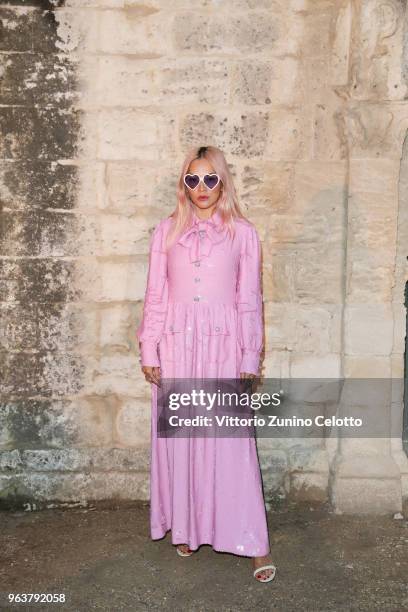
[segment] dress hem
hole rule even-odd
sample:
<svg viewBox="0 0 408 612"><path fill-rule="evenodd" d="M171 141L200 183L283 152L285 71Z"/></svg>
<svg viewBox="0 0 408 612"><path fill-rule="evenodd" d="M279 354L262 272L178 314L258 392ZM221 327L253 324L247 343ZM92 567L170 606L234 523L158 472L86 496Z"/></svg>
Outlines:
<svg viewBox="0 0 408 612"><path fill-rule="evenodd" d="M232 550L227 548L221 548L215 545L210 541L202 541L198 544L197 548L192 548L189 543L183 540L175 541L171 540L173 545L187 544L191 550L197 551L202 545L209 545L217 552L233 554L237 556L241 556L251 558L256 557L265 556L270 554L270 548L265 552L260 553L258 552L253 554L241 553L236 552L236 550ZM151 540L158 540L162 539L166 536L168 532L171 532L171 528L159 532L163 535L155 535L151 534Z"/></svg>

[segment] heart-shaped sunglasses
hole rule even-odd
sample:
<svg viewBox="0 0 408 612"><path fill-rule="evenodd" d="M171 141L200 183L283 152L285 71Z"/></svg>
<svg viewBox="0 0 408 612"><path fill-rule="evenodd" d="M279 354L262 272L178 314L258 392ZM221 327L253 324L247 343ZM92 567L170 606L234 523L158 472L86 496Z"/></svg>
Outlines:
<svg viewBox="0 0 408 612"><path fill-rule="evenodd" d="M183 176L184 183L189 189L194 190L198 187L201 180L208 189L213 190L217 186L221 179L218 175L214 173L215 174L207 174L203 175L193 174L187 174Z"/></svg>

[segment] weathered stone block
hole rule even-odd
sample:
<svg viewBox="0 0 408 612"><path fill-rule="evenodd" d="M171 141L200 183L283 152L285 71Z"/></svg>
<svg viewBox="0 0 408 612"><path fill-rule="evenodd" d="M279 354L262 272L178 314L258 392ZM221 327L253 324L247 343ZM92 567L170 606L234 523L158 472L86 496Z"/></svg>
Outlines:
<svg viewBox="0 0 408 612"><path fill-rule="evenodd" d="M262 150L260 156L270 160L283 160L290 161L310 159L312 148L312 124L306 117L300 107L290 108L270 109L268 113L263 115L264 119L264 124L263 128L266 133L266 140L263 142L261 133L254 135L262 140ZM245 155L244 151L240 150L239 155Z"/></svg>
<svg viewBox="0 0 408 612"><path fill-rule="evenodd" d="M292 204L287 212L293 215L299 215L303 223L303 229L297 239L303 242L316 243L330 241L331 244L341 245L344 238L346 220L344 206L347 193L347 165L343 162L311 161L313 162L299 162L295 165Z"/></svg>
<svg viewBox="0 0 408 612"><path fill-rule="evenodd" d="M109 472L116 471L143 472L148 471L150 464L150 450L148 446L144 447L128 449L124 448L72 448L68 447L63 449L33 449L6 451L0 451L0 470L7 473L18 471L55 472L61 471L68 472L79 472L84 471L88 472L92 470Z"/></svg>
<svg viewBox="0 0 408 612"><path fill-rule="evenodd" d="M27 351L51 351L66 350L90 353L96 349L98 329L98 310L93 306L88 306L85 312L82 303L65 303L40 302L32 304L30 309L18 303L4 303L0 305L2 316L1 346L5 349Z"/></svg>
<svg viewBox="0 0 408 612"><path fill-rule="evenodd" d="M241 197L240 197L242 205L246 206L252 219L252 215L257 211L260 221L257 225L258 232L262 231L265 222L270 218L271 214L279 214L291 209L293 205L295 173L297 169L294 164L279 161L275 162L270 162L259 160L256 164L246 163L240 173L240 177L242 184ZM268 263L267 258L264 258L264 264ZM269 232L268 227L264 232Z"/></svg>
<svg viewBox="0 0 408 612"><path fill-rule="evenodd" d="M55 257L79 255L92 255L97 253L97 237L98 228L95 221L91 217L59 212L46 212L37 210L29 212L5 212L0 234L0 252L9 256L28 256Z"/></svg>
<svg viewBox="0 0 408 612"><path fill-rule="evenodd" d="M239 113L230 111L224 114L220 112L215 114L209 113L187 114L180 123L180 141L184 148L190 147L192 142L214 142L217 146L234 154L249 157L261 157L267 144L268 131L268 113L257 111Z"/></svg>
<svg viewBox="0 0 408 612"><path fill-rule="evenodd" d="M290 491L288 498L293 501L324 502L328 500L328 474L314 473L294 473L290 475Z"/></svg>
<svg viewBox="0 0 408 612"><path fill-rule="evenodd" d="M171 48L171 30L166 22L166 17L162 12L150 7L144 7L143 11L136 7L122 11L104 10L99 13L99 41L98 48L99 52L115 54L134 54L141 58L151 59L158 58L168 53Z"/></svg>
<svg viewBox="0 0 408 612"><path fill-rule="evenodd" d="M314 355L310 353L292 353L290 360L290 376L294 378L339 378L341 375L341 356L338 354Z"/></svg>
<svg viewBox="0 0 408 612"><path fill-rule="evenodd" d="M316 354L333 353L341 351L341 314L339 306L336 317L333 310L316 307L306 307L298 306L294 317L295 325L295 351L304 352L310 351Z"/></svg>
<svg viewBox="0 0 408 612"><path fill-rule="evenodd" d="M161 196L160 180L165 181L159 178L157 168L135 161L137 162L130 162L108 163L106 170L106 185L107 191L105 201L105 208L109 210L113 210L124 215L131 215L137 212L142 207L150 218L150 210L146 207L152 199ZM176 186L174 179L171 184L174 190ZM160 201L156 206L161 210ZM166 178L170 180L167 172L165 172ZM166 198L170 194L166 192ZM170 186L167 188L170 193Z"/></svg>
<svg viewBox="0 0 408 612"><path fill-rule="evenodd" d="M88 162L84 160L77 166L78 184L78 194L76 200L76 208L81 211L86 211L95 213L106 206L106 167L104 162L98 162L94 161Z"/></svg>
<svg viewBox="0 0 408 612"><path fill-rule="evenodd" d="M407 85L404 76L404 63L405 53L400 52L406 34L404 18L405 14L405 6L398 2L388 3L386 11L376 11L369 2L364 2L357 8L357 12L353 12L353 24L356 19L361 27L352 29L353 38L350 47L351 56L349 78L349 96L365 101L383 99L389 101L395 99L406 99Z"/></svg>
<svg viewBox="0 0 408 612"><path fill-rule="evenodd" d="M98 75L96 83L88 83L90 102L95 102L104 107L108 106L121 107L159 105L163 104L167 106L172 105L191 103L218 104L227 104L229 95L228 78L228 63L216 59L208 61L178 58L174 60L168 59L157 64L153 72L149 59L144 61L136 57L128 56L107 56L99 58L98 68L93 68L94 75L98 69Z"/></svg>
<svg viewBox="0 0 408 612"><path fill-rule="evenodd" d="M80 112L75 110L44 108L2 107L0 111L0 157L4 159L30 159L57 160L61 158L73 158L78 151L77 135L80 128Z"/></svg>
<svg viewBox="0 0 408 612"><path fill-rule="evenodd" d="M348 150L347 139L345 133L343 112L339 109L338 98L330 88L326 92L324 102L318 103L313 106L313 114L312 119L314 128L313 141L313 157L319 160L335 160L338 162L348 159Z"/></svg>
<svg viewBox="0 0 408 612"><path fill-rule="evenodd" d="M372 102L368 104L362 101L349 104L342 119L342 123L344 123L350 159L370 159L387 158L395 160L402 148L406 132L401 126L405 121L406 112L405 103L385 101L381 102Z"/></svg>
<svg viewBox="0 0 408 612"><path fill-rule="evenodd" d="M95 365L90 389L94 394L99 395L117 394L131 397L130 402L135 402L134 397L143 398L146 394L146 383L140 372L140 366L137 358L134 352L121 353L117 351L110 354L102 355Z"/></svg>
<svg viewBox="0 0 408 612"><path fill-rule="evenodd" d="M72 165L64 165L58 162L21 160L17 161L0 161L0 204L11 209L27 208L31 209L38 208L50 208L71 210L75 207L77 198L78 168Z"/></svg>
<svg viewBox="0 0 408 612"><path fill-rule="evenodd" d="M124 215L104 214L100 215L100 231L101 239L100 254L104 256L117 255L129 255L138 254L142 255L149 251L150 235L150 231L154 222L154 218L152 219L145 209L139 209L138 213L130 218ZM157 218L156 223L161 219Z"/></svg>
<svg viewBox="0 0 408 612"><path fill-rule="evenodd" d="M60 108L69 106L77 102L80 97L77 86L76 72L77 68L71 58L62 55L50 55L30 53L12 53L0 55L1 88L0 93L0 103L7 105L25 105L29 106L38 105L42 106L49 104Z"/></svg>
<svg viewBox="0 0 408 612"><path fill-rule="evenodd" d="M276 350L293 350L296 339L295 332L296 310L296 306L286 303L282 304L270 303L264 303L265 334L266 351Z"/></svg>
<svg viewBox="0 0 408 612"><path fill-rule="evenodd" d="M174 131L175 120L171 116L167 117L150 112L130 109L124 110L102 110L99 114L99 130L100 138L98 150L98 158L109 160L118 160L139 159L156 160L161 158L160 150L166 150L166 157L174 151Z"/></svg>
<svg viewBox="0 0 408 612"><path fill-rule="evenodd" d="M78 355L59 352L30 353L24 352L17 353L7 353L4 358L3 365L2 391L5 397L9 396L22 397L41 395L46 397L55 396L71 395L79 392L82 387L85 368L82 357Z"/></svg>
<svg viewBox="0 0 408 612"><path fill-rule="evenodd" d="M2 349L15 351L37 349L38 343L38 336L37 332L38 326L38 305L34 305L28 310L25 305L17 303L5 303L0 303L0 316L1 322L0 341L0 345ZM2 357L6 356L2 353Z"/></svg>
<svg viewBox="0 0 408 612"><path fill-rule="evenodd" d="M139 399L130 399L123 403L117 414L115 423L114 438L118 443L128 446L136 446L147 442L150 438L150 402L143 402Z"/></svg>
<svg viewBox="0 0 408 612"><path fill-rule="evenodd" d="M349 222L350 244L350 248L370 248L374 250L380 249L388 250L391 245L395 244L396 240L396 224L398 212L397 200L394 193L389 192L372 194L371 192L362 193L352 192L350 199L350 215Z"/></svg>
<svg viewBox="0 0 408 612"><path fill-rule="evenodd" d="M288 465L287 456L286 452L279 450L274 451L269 449L264 451L260 450L259 455L260 466L263 471L284 472L286 471Z"/></svg>
<svg viewBox="0 0 408 612"><path fill-rule="evenodd" d="M333 485L332 500L335 505L337 512L348 513L375 514L384 514L401 511L400 470L392 457L385 455L376 455L368 456L363 453L344 457L339 461Z"/></svg>
<svg viewBox="0 0 408 612"><path fill-rule="evenodd" d="M102 307L100 311L100 327L99 344L102 349L109 348L123 349L128 350L135 345L135 334L136 320L140 314L140 309L141 303L135 304L120 304Z"/></svg>
<svg viewBox="0 0 408 612"><path fill-rule="evenodd" d="M115 472L107 473L103 472L83 473L69 472L67 473L31 473L9 476L0 476L0 504L3 509L12 509L24 507L26 509L38 509L48 507L50 503L62 503L66 502L81 503L85 506L92 501L109 499L120 500L149 499L149 481L148 474L136 472L131 473Z"/></svg>
<svg viewBox="0 0 408 612"><path fill-rule="evenodd" d="M290 351L275 349L272 343L271 343L266 353L264 362L263 375L270 378L288 378L290 374Z"/></svg>
<svg viewBox="0 0 408 612"><path fill-rule="evenodd" d="M54 399L40 400L18 398L8 401L3 401L0 407L0 448L11 450L15 448L20 449L28 448L32 449L61 448L78 445L103 446L109 445L112 440L112 423L115 406L114 398L91 396L87 398L79 398L75 400L61 399Z"/></svg>
<svg viewBox="0 0 408 612"><path fill-rule="evenodd" d="M268 257L264 257L264 262L262 275L263 283L263 293L265 301L272 301L275 303L283 302L287 303L293 301L296 295L295 286L296 260L296 254L289 251L284 251Z"/></svg>
<svg viewBox="0 0 408 612"><path fill-rule="evenodd" d="M303 98L305 85L301 79L306 79L299 58L291 57L264 59L259 58L256 62L249 60L237 60L232 64L231 73L231 98L234 104L263 105L285 105L292 106L300 104Z"/></svg>
<svg viewBox="0 0 408 612"><path fill-rule="evenodd" d="M385 157L384 158L366 159L354 159L350 161L349 170L349 189L351 194L361 193L371 200L362 200L367 206L367 213L370 209L369 206L370 202L375 211L379 212L378 199L378 194L383 198L387 196L391 196L395 198L400 169L393 159ZM397 204L396 200L392 201L388 198L387 203L387 209L390 205L389 215L394 214ZM379 202L383 205L386 202L382 198ZM354 204L359 205L358 198ZM352 212L355 211L353 206Z"/></svg>
<svg viewBox="0 0 408 612"><path fill-rule="evenodd" d="M347 378L385 378L391 376L391 361L389 356L378 356L369 354L357 356L351 355L346 355L344 359L344 376Z"/></svg>
<svg viewBox="0 0 408 612"><path fill-rule="evenodd" d="M69 261L37 260L22 260L13 261L0 260L0 268L1 288L4 301L19 301L25 303L29 303L38 301L61 302L73 300L78 296L78 291L71 279L74 272L73 263Z"/></svg>
<svg viewBox="0 0 408 612"><path fill-rule="evenodd" d="M404 379L405 359L405 353L394 353L391 357L389 361L390 366L389 373L387 368L384 368L384 376L389 376L393 378L400 379Z"/></svg>
<svg viewBox="0 0 408 612"><path fill-rule="evenodd" d="M143 260L131 261L124 263L114 263L108 262L101 264L100 268L101 280L100 292L97 297L101 301L139 300L144 299L148 265L147 258L143 256Z"/></svg>
<svg viewBox="0 0 408 612"><path fill-rule="evenodd" d="M292 471L296 471L308 473L319 473L327 475L329 467L327 451L316 444L314 446L310 445L296 446L287 450L288 463ZM304 445L304 441L299 441Z"/></svg>
<svg viewBox="0 0 408 612"><path fill-rule="evenodd" d="M392 310L389 304L350 304L346 306L345 315L345 354L350 355L361 356L366 355L387 356L391 355L393 339L393 323Z"/></svg>
<svg viewBox="0 0 408 612"><path fill-rule="evenodd" d="M11 8L0 8L0 51L17 51L21 52L30 51L33 45L32 24L32 19L33 11L29 8L19 8L18 10Z"/></svg>
<svg viewBox="0 0 408 612"><path fill-rule="evenodd" d="M66 8L115 8L119 9L124 8L127 0L65 0L64 4Z"/></svg>
<svg viewBox="0 0 408 612"><path fill-rule="evenodd" d="M385 303L391 298L393 287L393 278L392 276L394 267L389 258L391 254L389 250L384 248L380 249L376 249L364 247L354 247L350 254L351 259L348 274L348 290L350 302L355 303L364 303L381 302Z"/></svg>
<svg viewBox="0 0 408 612"><path fill-rule="evenodd" d="M282 16L276 13L266 12L242 13L237 15L224 12L204 12L200 13L189 11L179 13L173 23L173 30L174 44L177 50L198 53L226 52L234 54L250 52L255 53L259 52L270 53L276 50L277 41L282 33Z"/></svg>
<svg viewBox="0 0 408 612"><path fill-rule="evenodd" d="M75 10L60 8L54 11L49 16L45 13L35 19L34 24L33 46L36 51L40 51L48 53L53 52L77 53L82 54L96 51L98 42L98 26L99 12L89 9L81 11L82 5Z"/></svg>
<svg viewBox="0 0 408 612"><path fill-rule="evenodd" d="M305 245L297 249L295 280L295 285L297 300L303 303L316 303L316 298L318 295L318 302L328 304L342 304L343 296L343 253L339 246L335 249L329 242L325 244L308 246Z"/></svg>

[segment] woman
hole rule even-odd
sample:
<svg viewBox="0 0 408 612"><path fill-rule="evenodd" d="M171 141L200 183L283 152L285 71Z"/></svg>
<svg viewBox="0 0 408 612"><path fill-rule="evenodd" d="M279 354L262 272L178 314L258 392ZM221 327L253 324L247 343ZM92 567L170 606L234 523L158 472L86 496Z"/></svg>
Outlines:
<svg viewBox="0 0 408 612"><path fill-rule="evenodd" d="M271 560L261 476L254 437L221 438L216 436L196 438L157 437L157 392L162 378L209 378L252 379L258 374L260 353L263 345L262 300L260 281L260 243L256 229L241 213L232 179L223 153L215 147L210 146L192 150L184 162L178 186L178 204L170 217L161 220L154 230L151 241L147 287L142 321L137 331L140 347L142 370L147 381L152 384L151 468L150 491L150 522L152 539L161 539L169 529L179 556L190 556L203 544L211 544L214 550L253 557L253 576L262 583L274 579L276 569Z"/></svg>

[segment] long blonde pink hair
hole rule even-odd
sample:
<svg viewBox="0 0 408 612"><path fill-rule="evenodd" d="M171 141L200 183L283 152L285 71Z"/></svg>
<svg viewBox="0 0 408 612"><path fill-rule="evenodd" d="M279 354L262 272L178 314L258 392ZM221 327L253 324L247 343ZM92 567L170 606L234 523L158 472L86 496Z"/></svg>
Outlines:
<svg viewBox="0 0 408 612"><path fill-rule="evenodd" d="M187 194L187 189L184 184L183 177L188 171L189 166L192 161L196 159L203 158L207 159L221 179L222 183L222 191L217 202L217 210L220 214L222 220L231 236L235 234L234 222L236 218L246 219L240 207L232 177L223 153L220 149L214 146L204 146L191 149L186 156L182 166L177 187L177 203L175 209L171 214L172 220L172 224L168 233L166 243L167 249L171 246L179 236L193 224L193 215L194 205Z"/></svg>

